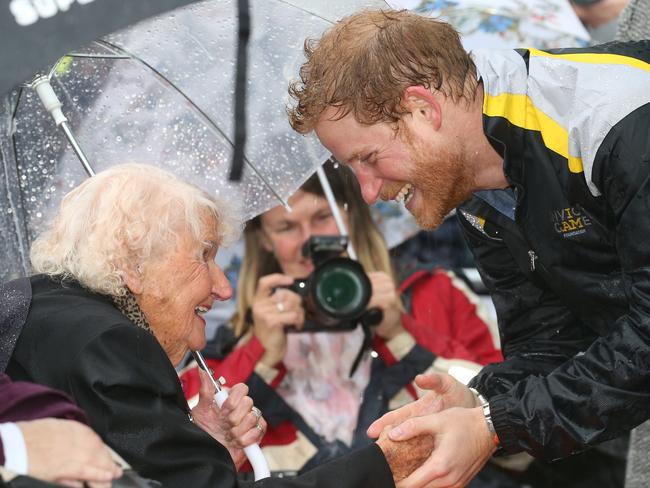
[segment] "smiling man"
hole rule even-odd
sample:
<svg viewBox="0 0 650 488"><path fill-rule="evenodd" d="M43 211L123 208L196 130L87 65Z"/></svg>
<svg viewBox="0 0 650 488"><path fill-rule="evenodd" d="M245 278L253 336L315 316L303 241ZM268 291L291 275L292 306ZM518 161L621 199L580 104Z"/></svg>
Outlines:
<svg viewBox="0 0 650 488"><path fill-rule="evenodd" d="M650 42L610 44L588 48L547 51L532 49L466 53L455 30L445 23L404 11L365 11L342 20L315 42L307 42L299 80L289 87L296 104L288 110L292 127L303 134L313 131L338 160L353 167L368 204L380 199L401 199L423 228L435 228L454 207L497 310L505 362L486 366L468 389L446 376L420 378L420 385L432 390L428 397L381 418L368 432L374 437L384 425L403 422L392 431L396 440L427 432L436 437L436 447L428 462L400 486L464 486L498 447L509 453L524 451L549 460L564 457L621 435L650 417L650 171Z"/></svg>

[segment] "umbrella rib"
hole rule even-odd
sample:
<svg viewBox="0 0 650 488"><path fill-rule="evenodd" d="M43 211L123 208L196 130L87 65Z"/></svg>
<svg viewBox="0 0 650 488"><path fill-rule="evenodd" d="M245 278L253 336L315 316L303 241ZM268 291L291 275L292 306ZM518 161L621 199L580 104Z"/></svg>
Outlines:
<svg viewBox="0 0 650 488"><path fill-rule="evenodd" d="M18 250L22 261L20 264L25 272L29 273L29 241L28 230L25 221L18 218L18 212L12 212L12 219L17 232ZM15 102L11 114L11 121L8 127L11 133L10 138L11 141L9 150L13 152L13 162L16 167L16 178L18 178L18 166L16 160L17 149L16 146L15 133L13 127L18 107L24 88L20 87L18 92L15 96ZM5 170L5 179L7 191L7 199L12 207L19 208L25 208L25 202L23 196L23 192L19 189L18 193L14 198L20 202L15 201L10 190L9 177L9 172ZM10 162L7 155L2 154L2 164L6 166ZM7 104L11 103L10 97L5 97L3 103ZM0 153L2 149L0 146Z"/></svg>
<svg viewBox="0 0 650 488"><path fill-rule="evenodd" d="M83 58L111 59L128 59L131 57L127 55L111 54L103 54L81 53L76 53L69 53L65 56Z"/></svg>
<svg viewBox="0 0 650 488"><path fill-rule="evenodd" d="M276 0L280 3L291 6L306 13L322 20L330 24L334 24L334 21L333 21L315 13L308 10L300 6L294 4L290 2L283 0Z"/></svg>
<svg viewBox="0 0 650 488"><path fill-rule="evenodd" d="M338 20L332 20L322 16L303 7L286 0L276 0L280 3L291 6L306 13L322 20L330 24L334 24ZM386 7L390 7L386 0L384 0Z"/></svg>
<svg viewBox="0 0 650 488"><path fill-rule="evenodd" d="M125 54L127 59L131 59L141 64L146 67L163 80L174 90L187 101L192 108L219 134L228 142L234 150L234 144L212 119L198 105L194 103L192 99L158 70L141 58L118 46L104 40L97 40L95 42L105 47ZM281 204L287 208L290 208L288 202L278 194L273 187L245 155L243 155L244 161L253 171L256 175Z"/></svg>

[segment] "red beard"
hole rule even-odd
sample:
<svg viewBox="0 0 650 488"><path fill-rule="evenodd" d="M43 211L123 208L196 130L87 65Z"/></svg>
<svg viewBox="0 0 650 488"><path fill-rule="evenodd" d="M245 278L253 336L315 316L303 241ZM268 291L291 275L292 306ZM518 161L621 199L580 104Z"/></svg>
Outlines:
<svg viewBox="0 0 650 488"><path fill-rule="evenodd" d="M453 148L446 146L435 149L426 145L423 141L417 140L409 133L407 129L403 128L403 138L408 148L413 165L413 170L410 181L415 183L416 189L414 205L411 210L419 226L425 229L434 229L439 226L448 214L459 205L471 196L473 187L474 175L470 174L463 154L462 147Z"/></svg>

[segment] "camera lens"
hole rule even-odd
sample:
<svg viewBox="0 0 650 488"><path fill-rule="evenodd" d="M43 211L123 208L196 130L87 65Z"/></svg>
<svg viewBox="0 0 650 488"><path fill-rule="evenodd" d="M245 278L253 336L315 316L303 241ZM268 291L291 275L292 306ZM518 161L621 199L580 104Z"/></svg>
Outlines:
<svg viewBox="0 0 650 488"><path fill-rule="evenodd" d="M364 312L371 295L371 286L368 278L363 269L357 262L344 258L337 258L329 261L317 272L312 282L314 287L313 291L316 304L328 315L340 319L348 319L357 317Z"/></svg>

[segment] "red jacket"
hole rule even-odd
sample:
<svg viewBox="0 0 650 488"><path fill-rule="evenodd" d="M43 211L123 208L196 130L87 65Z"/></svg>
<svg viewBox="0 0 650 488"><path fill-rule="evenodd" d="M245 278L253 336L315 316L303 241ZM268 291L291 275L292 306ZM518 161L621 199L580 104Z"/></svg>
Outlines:
<svg viewBox="0 0 650 488"><path fill-rule="evenodd" d="M410 296L410 303L406 306L410 314L403 316L403 325L413 335L417 342L438 356L448 358L463 359L484 365L489 363L502 361L503 357L500 350L495 347L487 323L488 318L481 318L477 312L477 306L480 300L454 273L443 270L437 270L432 273L425 271L418 271L411 275L401 284L399 289L403 296Z"/></svg>

